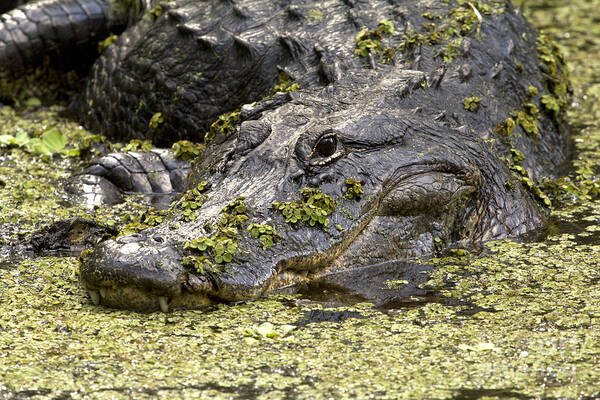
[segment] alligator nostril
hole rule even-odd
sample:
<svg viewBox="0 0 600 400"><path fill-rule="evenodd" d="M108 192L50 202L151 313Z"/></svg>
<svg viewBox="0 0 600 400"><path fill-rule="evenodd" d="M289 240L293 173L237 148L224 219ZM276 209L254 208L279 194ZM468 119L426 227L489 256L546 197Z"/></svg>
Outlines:
<svg viewBox="0 0 600 400"><path fill-rule="evenodd" d="M322 183L331 182L333 178L331 173L321 173L318 178L321 184Z"/></svg>

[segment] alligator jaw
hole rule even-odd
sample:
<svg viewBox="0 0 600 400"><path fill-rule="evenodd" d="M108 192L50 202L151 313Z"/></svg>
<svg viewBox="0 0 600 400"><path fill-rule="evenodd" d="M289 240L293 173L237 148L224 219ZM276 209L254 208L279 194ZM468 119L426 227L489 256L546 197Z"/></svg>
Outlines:
<svg viewBox="0 0 600 400"><path fill-rule="evenodd" d="M192 309L205 307L216 303L216 301L203 294L186 292L172 297L156 295L144 290L130 286L118 286L110 288L106 287L101 289L87 289L88 294L93 304L106 306L112 308L132 310L140 312L150 312L161 311L166 313L174 309Z"/></svg>
<svg viewBox="0 0 600 400"><path fill-rule="evenodd" d="M161 293L131 285L118 285L98 287L98 283L92 284L82 279L81 283L95 306L101 305L112 308L132 310L140 312L150 312L161 311L165 313L178 309L198 309L227 301L217 296L219 292L214 290L194 275L189 274L187 277L188 281L183 283L183 289L177 294ZM274 290L284 286L296 285L302 282L307 282L307 271L283 271L268 280L263 287L257 287L255 293L248 293L248 298L255 298L266 292Z"/></svg>
<svg viewBox="0 0 600 400"><path fill-rule="evenodd" d="M174 308L198 308L215 302L208 297L213 285L208 280L188 273L181 264L181 258L172 245L156 242L144 235L133 235L105 242L83 260L80 271L81 284L87 291L93 304L145 312L161 310L165 312Z"/></svg>

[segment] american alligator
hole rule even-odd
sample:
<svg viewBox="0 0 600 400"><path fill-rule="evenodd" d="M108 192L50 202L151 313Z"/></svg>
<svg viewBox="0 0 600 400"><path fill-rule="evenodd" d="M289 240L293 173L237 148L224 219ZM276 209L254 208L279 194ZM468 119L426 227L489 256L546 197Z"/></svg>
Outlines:
<svg viewBox="0 0 600 400"><path fill-rule="evenodd" d="M33 10L57 5L100 4L106 19L99 31L105 32L112 15L127 16L130 27L103 52L90 71L84 95L74 101L74 108L87 128L117 139L146 138L161 146L181 139L206 140L207 149L192 164L185 192L167 222L133 235L108 240L82 255L81 281L96 304L143 310L195 307L215 301L237 301L254 298L270 290L328 274L391 260L429 255L451 246L468 246L489 240L526 235L540 229L546 221L548 200L535 184L553 173L566 156L567 130L562 118L569 91L563 63L554 46L536 33L509 1L281 0L181 0L148 4L129 1L111 13L116 1L51 0L15 10L3 22L22 14L33 20ZM0 67L12 75L19 72L9 62L8 43L0 48ZM27 70L30 41L19 42L21 70ZM3 24L0 34L14 28ZM31 35L44 38L41 29Z"/></svg>

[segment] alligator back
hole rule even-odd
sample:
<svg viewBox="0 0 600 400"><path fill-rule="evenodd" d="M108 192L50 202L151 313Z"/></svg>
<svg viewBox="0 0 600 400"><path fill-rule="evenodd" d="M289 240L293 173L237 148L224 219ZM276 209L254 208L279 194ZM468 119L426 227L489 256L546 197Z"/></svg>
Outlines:
<svg viewBox="0 0 600 400"><path fill-rule="evenodd" d="M559 132L561 108L545 110L542 101L564 104L566 92L560 58L544 47L546 62L541 62L537 55L536 32L507 1L473 2L332 0L326 1L292 0L279 1L261 0L213 1L180 0L163 4L123 34L120 39L107 49L93 68L84 98L79 103L81 117L90 128L116 138L148 138L162 146L180 139L202 140L210 124L220 115L267 96L284 71L305 91L333 84L343 76L346 81L375 68L382 78L404 70L420 70L426 75L421 90L398 95L398 107L411 108L441 123L473 131L502 154L514 149L526 155L524 165L535 179L551 170L565 158L566 132Z"/></svg>
<svg viewBox="0 0 600 400"><path fill-rule="evenodd" d="M219 115L264 97L277 82L280 72L286 71L306 87L321 85L316 73L319 62L318 48L320 44L351 64L362 65L362 61L353 57L354 37L362 24L348 16L350 8L341 1L316 2L285 1L281 2L263 1L203 1L185 0L172 3L164 3L159 17L148 17L133 27L105 52L93 69L85 100L91 110L84 109L82 116L90 127L117 138L140 137L151 138L156 144L168 144L179 139L201 140L206 129ZM161 113L163 121L159 129L149 129L149 122L156 113ZM382 19L390 5L382 3L378 15ZM375 22L378 17L372 17L368 22Z"/></svg>

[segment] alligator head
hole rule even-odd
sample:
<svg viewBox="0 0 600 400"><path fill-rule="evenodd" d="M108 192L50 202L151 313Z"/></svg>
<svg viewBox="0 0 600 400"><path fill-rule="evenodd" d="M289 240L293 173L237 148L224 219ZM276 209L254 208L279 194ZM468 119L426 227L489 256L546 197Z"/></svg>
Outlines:
<svg viewBox="0 0 600 400"><path fill-rule="evenodd" d="M267 109L242 123L236 134L228 138L217 138L193 168L188 180L189 193L180 201L179 210L194 196L196 204L204 203L192 213L194 219L178 216L171 221L138 234L102 242L81 266L81 280L96 302L115 307L145 310L174 307L195 307L215 301L237 301L254 298L273 289L333 272L392 260L428 255L450 245L466 245L503 237L521 235L540 226L545 219L538 205L511 175L506 166L482 139L483 133L437 121L426 108L405 109L400 102L407 86L416 85L423 77L421 72L383 80L366 90L367 85L341 85L316 92L297 92L291 101L271 110Z"/></svg>

